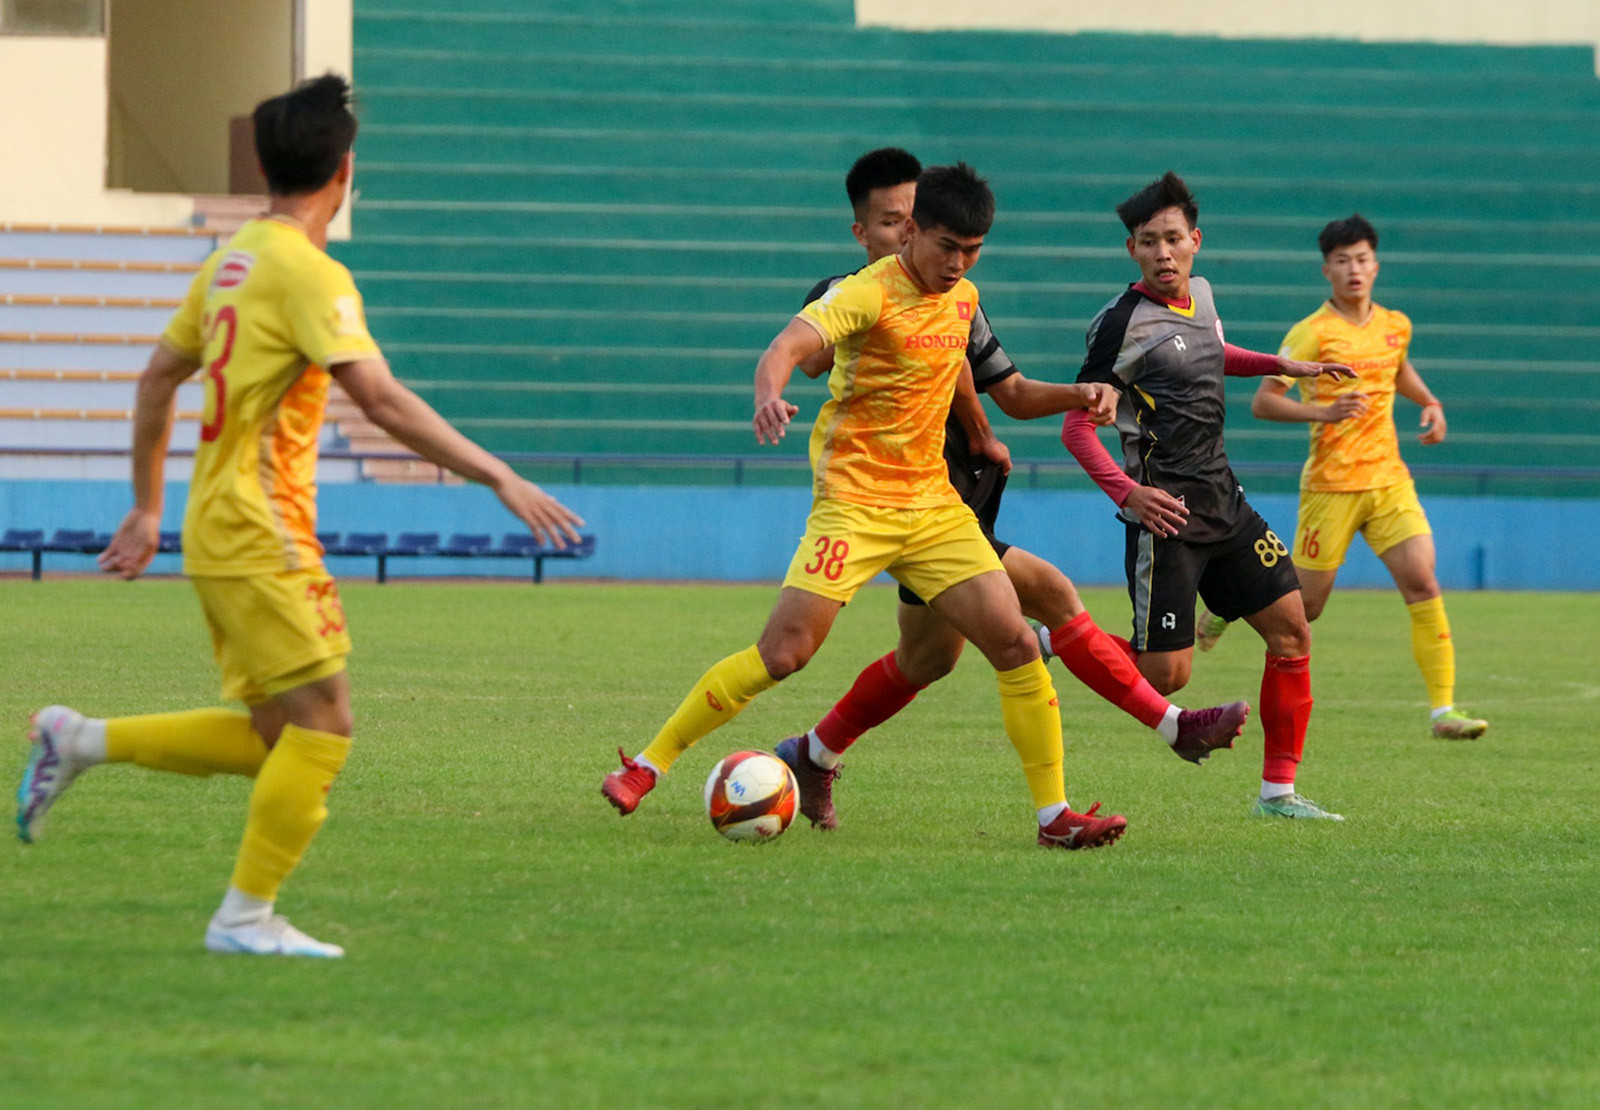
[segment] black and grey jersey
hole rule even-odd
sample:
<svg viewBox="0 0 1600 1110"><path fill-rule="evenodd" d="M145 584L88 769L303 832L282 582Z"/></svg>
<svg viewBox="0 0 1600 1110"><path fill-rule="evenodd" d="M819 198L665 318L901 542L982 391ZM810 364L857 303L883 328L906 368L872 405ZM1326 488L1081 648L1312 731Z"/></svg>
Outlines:
<svg viewBox="0 0 1600 1110"><path fill-rule="evenodd" d="M1077 381L1110 383L1121 395L1117 417L1126 473L1138 483L1159 488L1184 500L1190 515L1178 538L1201 544L1230 538L1248 518L1243 492L1230 467L1224 449L1224 337L1208 281L1197 277L1190 279L1190 307L1186 310L1167 305L1132 286L1100 310L1087 333L1087 355Z"/></svg>
<svg viewBox="0 0 1600 1110"><path fill-rule="evenodd" d="M964 501L983 517L983 508L1004 475L996 462L972 455L966 430L953 413L947 416L944 455L953 485ZM980 303L970 325L967 358L972 367L975 387L981 395L998 382L1019 371L1001 346ZM807 294L803 304L810 304L848 275L837 275L818 282ZM987 519L993 520L992 511Z"/></svg>

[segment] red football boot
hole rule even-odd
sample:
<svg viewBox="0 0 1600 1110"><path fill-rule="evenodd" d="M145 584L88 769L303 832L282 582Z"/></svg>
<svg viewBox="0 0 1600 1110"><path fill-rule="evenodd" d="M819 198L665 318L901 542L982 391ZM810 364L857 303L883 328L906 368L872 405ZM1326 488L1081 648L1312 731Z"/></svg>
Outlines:
<svg viewBox="0 0 1600 1110"><path fill-rule="evenodd" d="M618 752L623 768L606 776L602 785L602 793L612 805L616 807L622 816L632 813L637 807L644 795L650 792L656 784L657 774L649 768L640 765L625 755L620 746Z"/></svg>
<svg viewBox="0 0 1600 1110"><path fill-rule="evenodd" d="M1095 817L1101 803L1096 802L1086 813L1080 814L1066 809L1049 824L1039 828L1038 842L1040 846L1070 849L1092 848L1111 844L1125 832L1127 823L1123 816Z"/></svg>
<svg viewBox="0 0 1600 1110"><path fill-rule="evenodd" d="M1249 712L1249 704L1243 700L1226 705L1198 710L1182 710L1178 719L1178 736L1172 747L1176 754L1188 761L1199 765L1217 748L1231 748L1233 739L1241 734Z"/></svg>

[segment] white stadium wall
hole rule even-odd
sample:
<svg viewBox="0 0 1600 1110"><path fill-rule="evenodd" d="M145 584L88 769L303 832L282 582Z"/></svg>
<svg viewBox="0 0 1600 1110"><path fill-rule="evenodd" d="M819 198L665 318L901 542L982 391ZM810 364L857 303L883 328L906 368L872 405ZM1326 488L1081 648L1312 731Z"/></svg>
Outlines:
<svg viewBox="0 0 1600 1110"><path fill-rule="evenodd" d="M990 0L978 6L966 0L856 0L857 22L862 25L921 30L995 29L1064 32L1088 31L1274 38L1328 37L1372 41L1418 41L1515 45L1600 44L1600 4L1592 0L1525 0L1520 4L1495 0L1349 0L1334 5L1322 0L1209 0L1202 4L1164 4L1128 9L1094 0Z"/></svg>
<svg viewBox="0 0 1600 1110"><path fill-rule="evenodd" d="M6 171L0 175L0 222L32 223L187 226L195 208L189 195L175 192L142 192L108 187L108 122L110 110L110 59L106 37L0 36L0 149L6 156ZM352 0L295 0L300 34L294 49L302 74L333 70L349 75L352 67ZM330 229L339 238L340 226Z"/></svg>

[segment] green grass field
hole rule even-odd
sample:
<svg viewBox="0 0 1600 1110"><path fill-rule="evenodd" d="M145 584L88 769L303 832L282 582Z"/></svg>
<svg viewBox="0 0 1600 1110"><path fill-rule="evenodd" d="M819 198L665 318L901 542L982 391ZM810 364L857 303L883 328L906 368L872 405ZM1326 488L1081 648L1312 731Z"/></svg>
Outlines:
<svg viewBox="0 0 1600 1110"><path fill-rule="evenodd" d="M1315 710L1301 789L1349 818L1343 825L1265 822L1245 816L1260 775L1260 728L1198 769L1056 670L1066 729L1069 796L1080 808L1097 799L1129 817L1129 833L1109 850L1040 851L1021 771L1000 729L992 676L974 651L951 677L853 750L837 792L844 827L828 837L801 825L768 847L724 844L703 819L700 787L716 758L812 725L864 664L892 646L892 592L874 587L848 608L818 660L685 757L635 815L620 821L597 792L619 745L638 750L706 665L754 638L773 588L349 582L344 593L354 632L358 746L332 797L333 816L279 904L301 926L351 953L332 963L208 956L200 935L230 872L249 784L168 777L121 766L93 771L59 804L37 846L0 849L0 1106L268 1106L1594 1107L1600 1100L1600 815L1597 811L1600 603L1594 595L1453 594L1463 703L1494 721L1488 738L1468 745L1430 740L1401 601L1391 593L1336 593L1314 647ZM18 727L5 784L21 769L25 714L55 699L105 715L212 704L216 685L197 607L183 582L0 581L0 716ZM1262 651L1239 627L1197 665L1187 704L1256 696ZM1126 597L1096 590L1087 598L1105 626L1125 626Z"/></svg>

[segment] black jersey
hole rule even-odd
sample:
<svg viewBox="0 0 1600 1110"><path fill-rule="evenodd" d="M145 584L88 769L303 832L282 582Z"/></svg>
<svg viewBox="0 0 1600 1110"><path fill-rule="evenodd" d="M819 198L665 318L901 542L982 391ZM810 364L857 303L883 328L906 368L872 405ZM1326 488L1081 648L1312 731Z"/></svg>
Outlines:
<svg viewBox="0 0 1600 1110"><path fill-rule="evenodd" d="M1003 488L1005 475L998 463L972 454L966 430L952 412L947 418L944 453L952 484L965 503L974 509L991 532L998 510L998 494ZM984 393L998 382L1018 372L998 341L980 303L970 326L967 358L972 367L975 387L979 393ZM836 275L817 283L805 297L804 304L809 304L848 275Z"/></svg>
<svg viewBox="0 0 1600 1110"><path fill-rule="evenodd" d="M1208 281L1197 276L1190 281L1190 308L1182 311L1131 287L1105 306L1095 318L1087 334L1088 353L1077 381L1110 383L1121 394L1116 421L1124 452L1123 469L1137 483L1162 489L1184 501L1190 514L1177 539L1209 544L1232 537L1250 518L1241 487L1230 468L1224 449L1224 338Z"/></svg>

